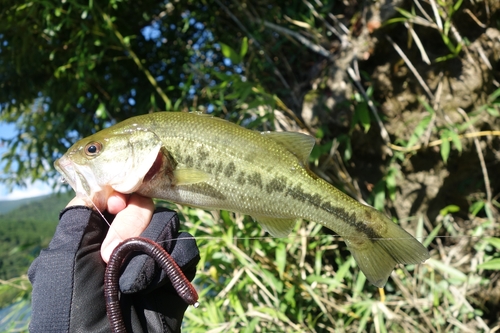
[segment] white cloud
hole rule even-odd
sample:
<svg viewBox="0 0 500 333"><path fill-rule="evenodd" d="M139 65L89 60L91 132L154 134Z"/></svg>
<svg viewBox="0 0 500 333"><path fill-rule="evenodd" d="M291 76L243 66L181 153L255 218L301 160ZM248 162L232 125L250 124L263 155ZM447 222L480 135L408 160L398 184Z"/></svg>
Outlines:
<svg viewBox="0 0 500 333"><path fill-rule="evenodd" d="M36 183L30 184L26 187L20 188L21 187L16 187L9 192L6 188L1 188L0 193L0 200L15 200L33 197L49 194L53 192L52 188L49 184L38 181L34 181ZM0 185L2 187L4 185Z"/></svg>

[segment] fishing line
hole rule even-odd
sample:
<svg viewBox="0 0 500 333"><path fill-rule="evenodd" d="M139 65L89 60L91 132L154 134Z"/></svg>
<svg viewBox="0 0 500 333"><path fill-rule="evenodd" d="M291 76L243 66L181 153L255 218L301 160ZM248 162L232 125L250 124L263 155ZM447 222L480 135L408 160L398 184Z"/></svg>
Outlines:
<svg viewBox="0 0 500 333"><path fill-rule="evenodd" d="M112 228L111 224L106 218L94 202L90 196L86 191L84 191L79 193L84 193L84 194L88 200L89 201L90 201L92 205L106 223L109 227L110 231L112 229L113 231L118 237L122 242L124 239L117 231L116 229ZM69 184L69 183L64 176L61 176L60 181L63 184ZM78 198L78 193L77 196Z"/></svg>
<svg viewBox="0 0 500 333"><path fill-rule="evenodd" d="M231 237L230 240L238 241L241 240L254 240L273 241L282 240L307 239L313 239L317 240L321 238L333 238L343 240L342 236L336 235L321 235L317 236L295 235L291 235L288 237L278 238L271 236L245 237ZM194 241L203 240L224 240L228 239L224 237L206 236L190 236L192 237L173 238L159 242L159 244L182 240L196 240ZM381 240L383 241L392 240L417 239L421 241L425 241L426 237L415 237L393 238L372 238L358 237L361 238L373 240ZM447 236L435 236L432 238L439 238L443 239L448 238L455 238L459 239L468 238L480 238L486 236L468 236L464 235L460 236L453 236L449 235Z"/></svg>
<svg viewBox="0 0 500 333"><path fill-rule="evenodd" d="M124 241L125 239L120 235L116 229L112 227L112 223L109 222L93 201L89 195L85 192L86 197L87 197L92 204L95 209L106 223L109 227L109 230L113 230L113 232L117 235L120 240L120 241Z"/></svg>
<svg viewBox="0 0 500 333"><path fill-rule="evenodd" d="M287 240L304 239L321 239L326 237L341 240L344 238L339 235L323 235L311 236L295 234L291 234L290 236L282 238L278 238L271 236L238 237L229 238L233 241L255 240L266 241L275 241L279 239ZM204 241L216 240L225 241L226 237L204 236L190 236L192 237L174 238L157 242L159 244L167 244L165 243L181 240L187 240ZM89 195L85 193L86 196L96 210L109 227L118 237L121 241L125 240L112 225L98 208ZM421 242L425 241L428 237L417 237L409 236L411 237L395 238L386 238L382 237L378 238L358 237L359 238L374 240L391 241L398 240L411 239L415 238ZM461 235L459 236L448 235L442 236L435 236L432 238L447 239L455 238L457 239L470 238L468 239L484 237L486 236ZM356 236L351 237L356 239Z"/></svg>
<svg viewBox="0 0 500 333"><path fill-rule="evenodd" d="M311 236L294 234L284 238L278 238L271 236L240 237L231 237L230 239L234 241L254 240L267 241L275 241L279 239L287 239L291 240L300 239L310 239L333 238L341 241L343 237L339 235L323 235ZM225 237L203 236L190 236L192 237L174 238L157 242L159 244L167 244L165 243L181 240L188 240L203 241L218 240L222 241L226 239ZM118 237L121 241L125 240L105 217L87 193L85 194L96 210L109 227ZM357 237L360 238L374 240L381 240L385 241L410 239L414 238L422 242L428 238L426 237L412 237L396 238L385 238L383 237L377 238ZM459 239L468 238L480 238L485 236L462 235L458 236L447 235L443 236L435 236L432 238L447 239L455 238ZM356 239L356 236L351 237Z"/></svg>

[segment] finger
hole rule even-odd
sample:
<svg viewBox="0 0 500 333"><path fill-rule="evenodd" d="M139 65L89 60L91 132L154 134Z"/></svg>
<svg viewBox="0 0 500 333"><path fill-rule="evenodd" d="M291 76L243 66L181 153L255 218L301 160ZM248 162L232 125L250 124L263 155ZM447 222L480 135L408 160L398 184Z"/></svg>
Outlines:
<svg viewBox="0 0 500 333"><path fill-rule="evenodd" d="M124 240L129 238L139 236L145 230L149 223L153 214L154 206L152 199L143 197L136 194L132 194L125 209L121 210L116 216L101 246L101 256L104 261L108 262L110 256L115 247Z"/></svg>
<svg viewBox="0 0 500 333"><path fill-rule="evenodd" d="M107 210L110 214L115 215L126 208L127 206L127 202L129 198L129 195L127 195L117 192L113 192L110 196L107 201Z"/></svg>
<svg viewBox="0 0 500 333"><path fill-rule="evenodd" d="M92 207L92 205L86 201L81 198L80 198L76 196L66 205L66 208L74 206L83 206Z"/></svg>

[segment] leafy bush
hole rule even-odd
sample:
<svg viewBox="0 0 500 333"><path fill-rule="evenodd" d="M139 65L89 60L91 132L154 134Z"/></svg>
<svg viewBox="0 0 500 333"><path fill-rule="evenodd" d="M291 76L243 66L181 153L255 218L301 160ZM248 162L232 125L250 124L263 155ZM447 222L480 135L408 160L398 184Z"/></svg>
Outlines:
<svg viewBox="0 0 500 333"><path fill-rule="evenodd" d="M5 89L0 89L1 120L17 124L18 134L5 142L4 183L22 183L30 179L54 177L56 171L46 169L76 138L133 115L159 110L204 111L252 129L303 131L318 139L309 161L311 170L352 196L386 212L429 247L432 257L425 264L397 268L383 291L368 285L340 239L313 224L299 224L288 239L270 239L248 218L223 212L219 215L176 206L201 247L202 259L196 281L201 297L201 307L187 311L184 329L191 332L255 331L376 332L396 331L449 332L499 330L500 296L498 237L500 121L499 102L499 5L495 2L434 1L370 2L329 1L251 2L210 0L159 3L154 1L126 2L33 1L25 4L9 1L2 7L0 65Z"/></svg>

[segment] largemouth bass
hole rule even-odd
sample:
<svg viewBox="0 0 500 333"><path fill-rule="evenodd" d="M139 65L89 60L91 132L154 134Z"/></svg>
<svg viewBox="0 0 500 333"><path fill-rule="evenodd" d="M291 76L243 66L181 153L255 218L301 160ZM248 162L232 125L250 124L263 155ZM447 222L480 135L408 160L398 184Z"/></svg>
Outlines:
<svg viewBox="0 0 500 333"><path fill-rule="evenodd" d="M137 193L148 197L164 199L176 203L209 210L226 210L251 215L267 232L276 237L285 237L290 233L299 218L319 223L342 236L360 268L373 285L383 287L396 264L417 264L427 259L429 254L425 247L408 233L374 208L362 204L343 193L308 170L306 166L309 155L314 145L314 138L303 134L291 132L259 132L247 129L218 118L190 113L172 112L159 112L131 118L101 131L77 142L54 165L80 197L99 200L114 190L123 193Z"/></svg>

